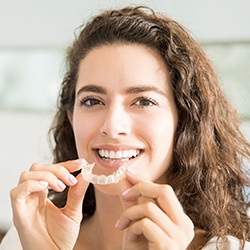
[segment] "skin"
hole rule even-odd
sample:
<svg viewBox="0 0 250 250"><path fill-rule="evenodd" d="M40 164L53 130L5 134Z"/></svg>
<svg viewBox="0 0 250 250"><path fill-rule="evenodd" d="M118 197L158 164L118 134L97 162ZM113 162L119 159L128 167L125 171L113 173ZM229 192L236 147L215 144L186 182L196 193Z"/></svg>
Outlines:
<svg viewBox="0 0 250 250"><path fill-rule="evenodd" d="M125 178L117 184L95 186L96 202L96 209L95 214L81 223L81 212L82 201L88 185L80 173L76 178L69 173L81 169L81 160L67 162L53 165L35 164L26 172L21 175L19 185L11 191L11 195L15 225L25 250L34 249L38 246L49 249L123 249L178 250L187 248L194 235L193 224L183 210L171 187L165 183L164 175L171 161L174 135L178 118L169 83L168 71L164 63L157 53L145 47L138 45L115 45L104 46L94 49L81 61L76 88L76 100L73 114L69 114L75 137L79 157L95 163L93 172L107 175L111 174L124 164L128 165ZM69 185L70 189L67 205L62 209L58 209L46 199L47 186L61 192L65 188L64 184ZM103 159L99 154L99 149L115 151L133 149L140 153L134 159Z"/></svg>
<svg viewBox="0 0 250 250"><path fill-rule="evenodd" d="M132 163L132 167L139 173L143 173L144 177L150 180L165 183L165 177L161 177L165 174L166 168L170 163L172 155L172 146L173 138L177 122L177 113L169 83L168 74L165 64L157 54L148 48L140 46L120 46L116 45L97 48L90 52L80 64L78 79L76 89L76 99L73 116L71 119L77 146L78 154L80 158L85 158L90 162L95 162L94 171L99 174L103 174L107 175L112 173L125 162L102 160L97 153L97 149L117 150L130 149L139 149L141 152Z"/></svg>

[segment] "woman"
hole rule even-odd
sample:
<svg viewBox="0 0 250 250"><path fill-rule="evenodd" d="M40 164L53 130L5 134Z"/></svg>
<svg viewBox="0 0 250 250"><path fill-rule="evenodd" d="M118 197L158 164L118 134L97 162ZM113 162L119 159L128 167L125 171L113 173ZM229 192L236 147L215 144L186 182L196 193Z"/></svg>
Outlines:
<svg viewBox="0 0 250 250"><path fill-rule="evenodd" d="M250 145L238 129L237 114L225 98L220 88L217 76L208 59L200 47L182 26L167 17L155 13L148 8L136 7L128 7L118 10L106 11L95 17L84 26L68 52L68 68L61 88L59 107L52 129L55 144L54 151L55 164L35 164L26 172L21 175L19 183L11 192L14 222L23 249L172 249L249 249L250 228L247 212L249 204L245 199L244 189L250 183L242 161L250 157ZM90 163L95 163L92 176L113 176L125 166L125 176L118 183L103 185L79 173L83 167L84 162L83 157ZM53 203L47 198L48 186L52 189L49 196Z"/></svg>

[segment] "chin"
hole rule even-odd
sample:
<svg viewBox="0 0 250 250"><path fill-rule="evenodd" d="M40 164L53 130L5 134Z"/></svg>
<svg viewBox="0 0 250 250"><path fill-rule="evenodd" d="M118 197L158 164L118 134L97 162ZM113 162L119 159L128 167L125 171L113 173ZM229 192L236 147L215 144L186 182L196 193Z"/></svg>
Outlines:
<svg viewBox="0 0 250 250"><path fill-rule="evenodd" d="M122 192L131 187L131 184L127 181L125 177L124 177L117 183L108 184L104 185L94 184L94 188L100 192L106 195L115 196L119 196L123 193Z"/></svg>

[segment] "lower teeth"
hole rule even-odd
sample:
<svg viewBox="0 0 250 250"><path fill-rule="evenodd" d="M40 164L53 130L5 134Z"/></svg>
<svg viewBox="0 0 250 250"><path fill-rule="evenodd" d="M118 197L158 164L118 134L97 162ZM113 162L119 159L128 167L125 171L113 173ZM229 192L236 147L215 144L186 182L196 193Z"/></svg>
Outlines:
<svg viewBox="0 0 250 250"><path fill-rule="evenodd" d="M114 158L102 157L101 156L102 160L109 161L127 161L134 158L136 157L126 158Z"/></svg>

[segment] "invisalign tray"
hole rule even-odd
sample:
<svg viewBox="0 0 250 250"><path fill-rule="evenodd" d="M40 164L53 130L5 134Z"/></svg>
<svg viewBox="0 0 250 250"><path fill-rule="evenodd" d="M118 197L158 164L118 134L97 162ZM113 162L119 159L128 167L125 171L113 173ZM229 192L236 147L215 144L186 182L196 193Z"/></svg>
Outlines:
<svg viewBox="0 0 250 250"><path fill-rule="evenodd" d="M83 160L82 172L83 178L87 181L92 183L93 184L97 184L102 185L118 183L121 179L125 176L126 166L121 166L117 171L112 174L107 176L94 174L92 172L93 166L94 168L95 163L91 164L89 164L85 159L81 159Z"/></svg>

